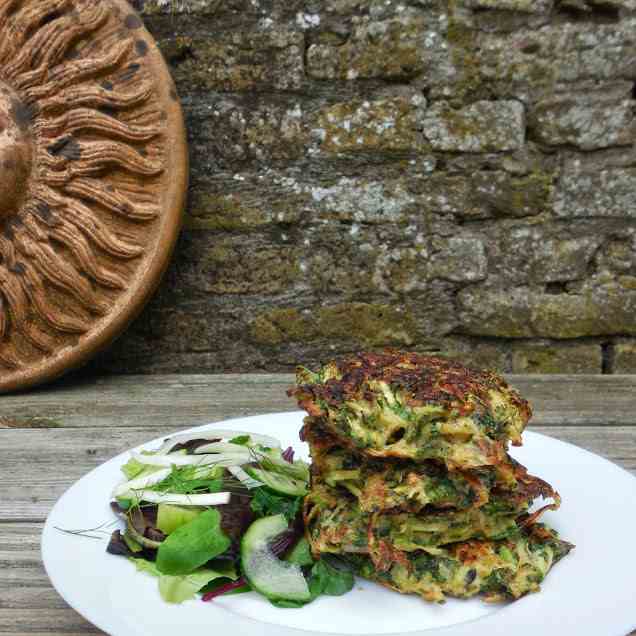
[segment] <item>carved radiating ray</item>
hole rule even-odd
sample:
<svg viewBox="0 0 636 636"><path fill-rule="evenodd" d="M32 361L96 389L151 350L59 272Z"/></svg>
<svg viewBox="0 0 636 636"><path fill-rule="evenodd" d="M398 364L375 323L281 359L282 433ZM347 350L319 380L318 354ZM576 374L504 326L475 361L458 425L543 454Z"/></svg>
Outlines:
<svg viewBox="0 0 636 636"><path fill-rule="evenodd" d="M64 216L65 220L73 225L98 247L111 256L126 260L139 256L143 250L140 246L129 243L116 237L97 216L92 213L91 209L79 200L59 194L51 188L42 186L38 189L37 200L48 208Z"/></svg>
<svg viewBox="0 0 636 636"><path fill-rule="evenodd" d="M41 279L39 275L35 273L31 267L27 266L25 274L25 288L33 304L33 307L38 316L46 323L58 331L65 333L78 334L85 333L88 328L87 324L76 316L68 316L63 314L48 301L48 296Z"/></svg>
<svg viewBox="0 0 636 636"><path fill-rule="evenodd" d="M89 243L83 235L72 229L67 224L63 223L47 231L50 237L64 245L74 256L80 269L95 281L106 287L113 289L125 289L125 283L124 279L116 273L108 270L100 265Z"/></svg>
<svg viewBox="0 0 636 636"><path fill-rule="evenodd" d="M5 18L4 29L6 35L0 43L0 64L10 58L11 53L22 50L28 37L36 26L48 15L55 14L69 5L69 0L43 0L39 2L33 2L21 7L19 2L7 2L7 11L17 7L17 11L12 20Z"/></svg>
<svg viewBox="0 0 636 636"><path fill-rule="evenodd" d="M155 126L134 126L118 120L106 114L87 108L78 108L53 119L39 121L34 128L34 133L50 137L57 137L83 131L90 131L105 134L133 143L148 141L160 133L160 129Z"/></svg>
<svg viewBox="0 0 636 636"><path fill-rule="evenodd" d="M74 16L65 16L48 24L45 28L41 29L33 39L30 47L23 49L13 61L4 70L5 76L14 80L14 86L19 89L27 89L41 82L46 76L50 67L61 62L63 56L75 40L99 28L107 18L106 8L100 4L95 4L88 16L83 16L79 23Z"/></svg>
<svg viewBox="0 0 636 636"><path fill-rule="evenodd" d="M120 142L104 141L78 141L67 136L53 140L49 149L49 153L55 153L57 148L61 148L58 155L52 156L43 156L41 162L42 168L42 180L47 184L54 187L59 187L63 186L76 177L100 175L108 168L117 168L143 176L153 176L158 174L164 169L161 161L153 161L140 155L138 150Z"/></svg>
<svg viewBox="0 0 636 636"><path fill-rule="evenodd" d="M88 241L61 217L44 217L35 211L24 219L24 227L35 241L41 242L54 240L66 247L75 259L77 268L96 282L111 289L125 289L125 281L117 274L101 266Z"/></svg>
<svg viewBox="0 0 636 636"><path fill-rule="evenodd" d="M104 313L107 309L103 302L98 301L88 282L69 264L60 259L48 243L35 241L25 232L17 232L15 238L16 245L19 252L33 263L35 268L44 279L79 302L84 308L93 313L100 314Z"/></svg>
<svg viewBox="0 0 636 636"><path fill-rule="evenodd" d="M113 188L110 188L102 181L86 177L82 178L77 178L70 182L65 186L64 191L67 193L103 206L114 213L132 220L141 221L145 221L150 220L157 216L158 212L154 206L136 206L126 197Z"/></svg>
<svg viewBox="0 0 636 636"><path fill-rule="evenodd" d="M0 235L0 255L2 255L0 262L4 262L5 267L13 268L17 262L15 248L12 242L7 239L4 236ZM6 233L10 235L10 232Z"/></svg>
<svg viewBox="0 0 636 636"><path fill-rule="evenodd" d="M45 114L51 111L57 112L72 108L79 107L105 108L110 110L125 109L131 108L147 100L152 93L152 86L147 80L131 91L122 91L115 89L109 81L104 81L102 85L82 85L73 87L67 90L64 95L54 95L38 102L41 113Z"/></svg>
<svg viewBox="0 0 636 636"><path fill-rule="evenodd" d="M8 306L8 313L12 322L12 326L28 340L30 344L44 353L50 352L54 347L52 339L32 323L29 313L30 303L21 282L13 273L0 265L0 287Z"/></svg>
<svg viewBox="0 0 636 636"><path fill-rule="evenodd" d="M27 101L31 102L48 97L73 84L78 83L95 75L103 74L117 67L120 63L129 53L132 45L129 40L125 40L108 52L96 58L67 62L51 69L48 74L49 81L44 84L28 88L23 91Z"/></svg>

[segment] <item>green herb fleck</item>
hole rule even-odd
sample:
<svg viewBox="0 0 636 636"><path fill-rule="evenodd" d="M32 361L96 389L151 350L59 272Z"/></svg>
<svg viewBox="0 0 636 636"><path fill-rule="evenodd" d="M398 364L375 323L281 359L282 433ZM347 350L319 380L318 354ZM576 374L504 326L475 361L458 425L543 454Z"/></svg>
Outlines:
<svg viewBox="0 0 636 636"><path fill-rule="evenodd" d="M228 441L233 444L246 446L250 444L251 443L251 439L250 435L243 435L235 437Z"/></svg>
<svg viewBox="0 0 636 636"><path fill-rule="evenodd" d="M300 496L294 497L276 493L267 487L259 487L252 491L253 497L251 503L252 510L257 516L262 517L279 514L283 514L289 522L293 521L299 513L301 508L303 498Z"/></svg>

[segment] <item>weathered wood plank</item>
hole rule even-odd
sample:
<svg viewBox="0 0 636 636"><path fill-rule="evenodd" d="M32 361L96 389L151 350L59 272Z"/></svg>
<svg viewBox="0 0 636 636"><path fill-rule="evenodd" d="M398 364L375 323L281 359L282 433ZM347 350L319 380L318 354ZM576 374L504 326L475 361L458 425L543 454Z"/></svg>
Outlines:
<svg viewBox="0 0 636 636"><path fill-rule="evenodd" d="M67 605L51 586L40 559L40 541L43 523L0 523L0 609L9 610L66 609Z"/></svg>
<svg viewBox="0 0 636 636"><path fill-rule="evenodd" d="M75 426L109 426L116 422L118 426L164 425L178 428L236 417L271 412L295 410L295 404L284 392L294 379L291 375L252 375L114 376L87 381L62 382L51 387L28 394L3 397L0 404L0 426L33 428Z"/></svg>
<svg viewBox="0 0 636 636"><path fill-rule="evenodd" d="M3 495L0 501L0 520L43 520L54 502L73 482L93 468L116 454L145 441L172 432L173 427L139 428L118 426L100 429L88 428L36 430L6 430L1 432L2 458L0 465L0 481L3 485ZM636 472L636 435L633 427L586 426L582 427L536 427L542 432L578 445L604 456L629 470Z"/></svg>
<svg viewBox="0 0 636 636"><path fill-rule="evenodd" d="M53 588L42 565L40 554L40 539L43 526L42 522L36 523L0 523L0 633L9 636L30 636L58 634L68 636L79 636L85 634L104 634L70 608Z"/></svg>
<svg viewBox="0 0 636 636"><path fill-rule="evenodd" d="M0 609L0 634L15 634L20 636L31 635L35 633L60 635L99 634L103 633L70 608L66 607L62 609L34 609L29 611L6 609Z"/></svg>
<svg viewBox="0 0 636 636"><path fill-rule="evenodd" d="M138 427L162 425L176 428L234 417L296 409L294 402L285 395L285 389L293 382L293 376L286 374L192 375L118 376L62 382L51 387L27 394L2 397L0 405L0 427L100 427L113 425ZM533 424L537 426L557 425L561 426L597 424L636 425L636 376L565 376L516 375L508 378L532 404L535 412Z"/></svg>

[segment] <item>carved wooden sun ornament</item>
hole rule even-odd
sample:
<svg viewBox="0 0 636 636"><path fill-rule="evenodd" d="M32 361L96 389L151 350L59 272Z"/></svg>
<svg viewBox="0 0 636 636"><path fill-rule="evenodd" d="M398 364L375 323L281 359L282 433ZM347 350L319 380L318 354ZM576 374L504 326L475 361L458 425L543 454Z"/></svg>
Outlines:
<svg viewBox="0 0 636 636"><path fill-rule="evenodd" d="M182 117L174 85L154 41L125 0L0 0L0 391L16 390L48 380L82 363L121 332L149 298L167 264L178 233L187 182L187 156Z"/></svg>

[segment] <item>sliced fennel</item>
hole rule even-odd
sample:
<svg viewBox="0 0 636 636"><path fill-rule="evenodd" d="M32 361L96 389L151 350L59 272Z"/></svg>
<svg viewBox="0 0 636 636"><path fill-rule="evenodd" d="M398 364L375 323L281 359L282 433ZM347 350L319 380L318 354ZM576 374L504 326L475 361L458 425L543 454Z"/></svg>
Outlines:
<svg viewBox="0 0 636 636"><path fill-rule="evenodd" d="M284 474L295 479L309 482L309 467L307 463L301 460L295 460L292 464L284 459L279 449L266 449L257 447L253 449L256 461L261 469Z"/></svg>
<svg viewBox="0 0 636 636"><path fill-rule="evenodd" d="M245 436L249 436L252 443L261 445L272 448L280 448L280 442L276 439L267 435L257 434L245 431L236 431L220 429L211 429L206 431L178 434L166 439L159 449L159 452L167 452L177 444L183 444L195 440L203 439L228 441L237 437Z"/></svg>
<svg viewBox="0 0 636 636"><path fill-rule="evenodd" d="M250 462L253 458L248 450L244 449L239 452L231 452L202 455L166 454L154 455L142 455L132 452L131 454L136 461L140 463L155 466L196 466L215 465L215 464L227 466L234 465L241 465Z"/></svg>
<svg viewBox="0 0 636 636"><path fill-rule="evenodd" d="M239 481L248 489L252 489L257 488L264 485L263 483L253 478L244 470L240 467L236 466L231 466L233 467L228 467L228 471Z"/></svg>
<svg viewBox="0 0 636 636"><path fill-rule="evenodd" d="M231 496L230 492L209 493L201 494L180 494L167 492L163 492L144 489L146 490L131 490L123 494L127 498L159 504L164 503L185 506L214 506L227 504L230 500Z"/></svg>
<svg viewBox="0 0 636 636"><path fill-rule="evenodd" d="M134 490L144 489L154 485L164 480L171 472L171 468L158 470L147 475L143 475L123 483L113 489L112 495L116 498L121 497Z"/></svg>
<svg viewBox="0 0 636 636"><path fill-rule="evenodd" d="M250 455L250 451L251 445L243 445L226 442L212 442L212 443L200 446L194 450L195 455L212 453L233 454L241 454Z"/></svg>

